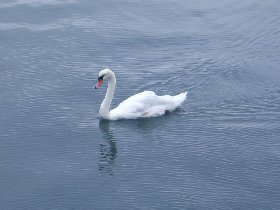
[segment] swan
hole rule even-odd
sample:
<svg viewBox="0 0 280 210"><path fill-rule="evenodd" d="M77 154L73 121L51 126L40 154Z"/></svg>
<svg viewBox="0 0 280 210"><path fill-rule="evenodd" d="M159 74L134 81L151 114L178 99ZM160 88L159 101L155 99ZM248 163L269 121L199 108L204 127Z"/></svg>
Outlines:
<svg viewBox="0 0 280 210"><path fill-rule="evenodd" d="M104 99L100 107L99 114L102 119L110 120L127 119L132 119L148 117L156 117L165 114L166 111L173 111L185 101L188 92L184 92L178 95L173 96L167 95L162 96L158 96L152 91L144 91L134 95L125 100L119 104L119 106L114 109L110 110L111 103L113 98L116 82L116 78L114 72L107 68L100 71L97 84L95 85L95 89L98 89L102 84L104 80L108 80L108 86L106 94Z"/></svg>

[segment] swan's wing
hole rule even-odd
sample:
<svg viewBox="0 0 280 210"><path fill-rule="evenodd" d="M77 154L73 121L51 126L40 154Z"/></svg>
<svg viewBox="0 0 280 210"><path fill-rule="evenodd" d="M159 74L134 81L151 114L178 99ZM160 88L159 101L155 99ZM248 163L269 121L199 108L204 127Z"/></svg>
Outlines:
<svg viewBox="0 0 280 210"><path fill-rule="evenodd" d="M119 118L133 119L141 117L149 117L158 116L164 114L166 110L172 111L178 107L186 98L186 93L182 93L176 96L165 95L163 96L158 96L152 91L145 91L134 95L130 97L121 103L114 109L110 111L110 115L112 119L121 119Z"/></svg>
<svg viewBox="0 0 280 210"><path fill-rule="evenodd" d="M156 94L152 91L145 91L140 93L139 93L132 96L120 103L119 106L114 109L110 111L110 115L119 118L136 118L141 117L141 116L145 111L148 107L152 106L152 101L151 99L155 98Z"/></svg>

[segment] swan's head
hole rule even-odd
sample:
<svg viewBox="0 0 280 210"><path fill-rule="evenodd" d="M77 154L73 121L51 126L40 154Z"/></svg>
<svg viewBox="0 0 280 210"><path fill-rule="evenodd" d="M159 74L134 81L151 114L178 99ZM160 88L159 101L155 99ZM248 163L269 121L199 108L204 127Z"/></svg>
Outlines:
<svg viewBox="0 0 280 210"><path fill-rule="evenodd" d="M109 70L111 69L106 68L105 69L100 71L99 74L98 81L96 85L95 84L95 89L99 88L102 85L103 81L107 79L108 80L112 78L115 78L115 76L113 72L114 71Z"/></svg>

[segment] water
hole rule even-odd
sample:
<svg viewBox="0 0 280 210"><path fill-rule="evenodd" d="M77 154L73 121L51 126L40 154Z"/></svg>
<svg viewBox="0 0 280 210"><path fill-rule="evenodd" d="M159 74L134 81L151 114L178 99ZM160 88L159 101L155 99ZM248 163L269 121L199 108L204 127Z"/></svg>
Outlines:
<svg viewBox="0 0 280 210"><path fill-rule="evenodd" d="M252 0L201 1L187 0L160 1L156 0L140 1L40 0L0 0L0 92L1 96L0 151L0 209L157 209L280 209L280 145L279 141L280 131L280 57L280 3L275 0L262 1ZM176 94L189 90L188 99L179 110L157 118L108 122L99 120L97 114L106 90L106 85L97 90L93 89L102 66L107 66L116 72L117 88L113 102L114 106L131 95L144 90L153 90L159 94Z"/></svg>

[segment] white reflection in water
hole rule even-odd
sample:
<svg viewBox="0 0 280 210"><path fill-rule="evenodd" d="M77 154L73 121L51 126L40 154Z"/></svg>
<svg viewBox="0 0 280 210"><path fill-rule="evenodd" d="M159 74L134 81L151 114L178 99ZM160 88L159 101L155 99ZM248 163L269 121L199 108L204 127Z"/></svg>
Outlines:
<svg viewBox="0 0 280 210"><path fill-rule="evenodd" d="M110 121L104 120L100 120L99 125L100 131L102 132L104 143L100 143L99 152L100 150L99 163L99 170L101 174L106 174L113 175L113 169L112 169L115 162L115 160L117 156L117 148L116 141L113 136L113 132L111 131L110 130Z"/></svg>

